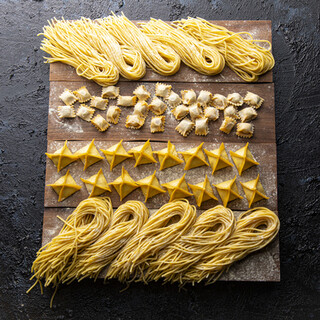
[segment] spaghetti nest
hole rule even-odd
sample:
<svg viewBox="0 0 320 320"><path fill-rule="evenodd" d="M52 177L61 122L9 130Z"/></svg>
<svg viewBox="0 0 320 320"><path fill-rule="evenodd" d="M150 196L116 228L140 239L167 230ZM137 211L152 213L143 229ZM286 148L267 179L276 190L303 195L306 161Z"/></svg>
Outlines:
<svg viewBox="0 0 320 320"><path fill-rule="evenodd" d="M205 280L209 283L215 282L222 274L226 270L235 262L242 259L250 253L261 249L271 242L274 239L278 232L280 227L280 223L277 215L268 209L261 207L257 207L241 214L237 220L235 230L227 240L226 242L219 246L210 254L205 256L196 264L191 267L183 276L183 280L194 283Z"/></svg>
<svg viewBox="0 0 320 320"><path fill-rule="evenodd" d="M187 200L177 200L164 205L150 217L139 233L131 239L109 267L107 274L107 278L117 278L121 281L125 281L129 279L140 281L145 281L144 276L144 269L153 261L158 259L159 253L162 249L173 243L188 232L196 219L196 210L194 206L191 206Z"/></svg>
<svg viewBox="0 0 320 320"><path fill-rule="evenodd" d="M185 64L194 69L200 73L208 75L214 75L220 73L223 69L225 65L225 59L214 46L208 46L182 31L171 26L161 20L152 19L147 23L141 23L142 30L150 39L161 42L163 45L167 45L175 50Z"/></svg>
<svg viewBox="0 0 320 320"><path fill-rule="evenodd" d="M193 37L204 44L216 48L225 58L226 64L244 80L250 82L257 81L259 76L272 69L275 63L271 50L271 43L266 40L254 40L251 34L246 32L235 33L223 27L211 23L201 18L190 18L180 20L173 23L178 29ZM264 43L268 44L268 48L263 47L257 43ZM246 38L243 37L244 34Z"/></svg>
<svg viewBox="0 0 320 320"><path fill-rule="evenodd" d="M213 253L217 246L225 242L228 237L232 234L235 226L235 219L232 210L219 205L204 212L198 217L189 234L182 237L172 244L159 255L158 259L151 262L145 277L149 280L157 280L162 279L165 281L175 282L179 281L182 284L182 277L185 271L204 257Z"/></svg>

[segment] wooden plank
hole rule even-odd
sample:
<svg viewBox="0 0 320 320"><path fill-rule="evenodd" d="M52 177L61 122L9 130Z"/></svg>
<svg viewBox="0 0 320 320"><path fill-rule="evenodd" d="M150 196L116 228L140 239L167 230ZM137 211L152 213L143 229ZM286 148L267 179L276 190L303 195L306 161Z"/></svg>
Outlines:
<svg viewBox="0 0 320 320"><path fill-rule="evenodd" d="M226 281L276 281L280 281L280 266L279 243L279 239L278 237L264 249L249 255L244 259L236 263L230 268L228 272L223 275L219 280ZM43 226L42 245L44 245L51 241L52 238L58 234L63 224L61 220L57 219L57 215L64 219L73 211L73 208L46 208L44 212ZM234 211L235 216L238 217L241 212L239 211ZM103 271L100 276L101 278L105 275Z"/></svg>
<svg viewBox="0 0 320 320"><path fill-rule="evenodd" d="M51 160L47 159L46 184L54 183L58 178L65 174L68 169L78 185L82 185L82 189L65 200L61 202L57 202L57 196L51 187L45 186L45 207L75 207L83 200L88 197L88 193L80 177L86 179L95 174L96 174L101 167L108 182L115 180L121 174L122 164L135 181L151 175L156 170L160 183L164 183L180 178L186 171L186 179L188 183L195 184L203 181L206 174L211 182L216 184L233 178L237 174L237 184L240 194L245 198L230 202L229 207L234 210L248 210L248 204L239 181L245 182L256 178L258 173L260 174L261 183L270 199L257 202L253 206L266 206L273 211L277 210L276 152L276 147L274 143L269 144L267 143L262 144L250 143L249 147L255 159L261 164L244 171L241 177L239 176L236 168L228 167L211 174L212 171L210 167L204 166L184 171L184 163L180 165L159 171L159 163L143 165L134 168L135 163L134 159L129 159L117 166L110 172L108 163L105 159L89 167L84 173L82 161L76 161L65 168L59 173L56 172L56 168ZM118 194L112 186L112 192L107 194L111 199L114 207L118 207L122 203L128 200L135 200L144 201L144 196L140 189L136 189L121 202ZM158 208L169 201L169 196L166 192L165 194L160 194L148 200L146 204L149 209L154 209ZM73 152L88 144L91 141L68 141L69 148ZM183 151L199 145L195 142L175 143L177 151ZM63 146L64 141L48 141L48 152L52 153ZM231 150L235 151L244 146L246 143L225 143L225 147L228 153ZM110 147L115 143L112 141L95 141L96 148L106 149ZM163 142L152 142L151 144L154 151L164 149L167 144ZM129 141L123 143L126 150L142 144L141 142L135 142ZM202 209L207 209L218 204L214 199L203 203ZM205 142L204 147L210 151L219 147L219 143L209 143ZM190 203L196 205L194 197L189 197ZM214 190L214 191L219 200L218 192Z"/></svg>
<svg viewBox="0 0 320 320"><path fill-rule="evenodd" d="M118 140L120 137L124 139L138 140L149 139L157 141L165 141L170 140L176 142L180 142L184 141L193 142L238 142L245 139L240 139L235 133L235 129L228 135L220 131L219 128L223 120L223 112L220 110L220 118L216 121L209 122L209 134L205 137L195 135L194 131L186 138L180 135L174 128L179 124L168 107L166 111L166 125L164 133L150 134L150 124L153 114L150 112L143 127L138 130L127 129L125 126L126 116L133 112L133 108L122 107L122 112L120 120L117 125L111 125L107 131L102 133L97 130L92 124L85 121L78 117L71 119L59 119L57 109L62 103L59 97L66 87L71 90L75 90L84 85L88 88L92 95L101 95L101 87L94 83L84 79L80 82L50 82L50 89L48 129L48 140L70 139L77 140L87 140L95 138L101 140ZM180 90L194 89L197 94L202 90L207 90L213 93L220 93L226 95L230 93L238 92L245 97L246 91L251 91L263 97L265 100L262 106L258 110L258 116L253 122L255 126L254 136L250 140L250 142L275 142L275 128L274 83L257 84L221 83L204 83L194 82L192 83L172 83L172 87L174 91L180 94ZM145 85L152 95L148 101L150 102L154 94L155 84L148 82L119 82L120 91L121 95L131 95L135 88L141 84ZM106 117L106 111L97 110L96 113ZM109 105L116 105L116 100L110 100Z"/></svg>
<svg viewBox="0 0 320 320"><path fill-rule="evenodd" d="M209 76L203 75L188 67L182 63L179 71L175 75L168 77L162 76L154 72L150 69L148 69L146 74L142 80L145 81L159 81L174 82L178 81L185 82L195 81L196 82L245 82L240 77L227 67L218 75L214 76ZM230 21L211 21L212 23L223 26L235 32L247 32L251 33L254 39L263 39L272 42L271 27L271 20L265 20L255 21L247 20L244 21L236 20ZM74 68L61 63L54 63L50 65L50 81L81 81L83 78L77 75ZM273 82L273 75L272 71L270 71L259 78L258 82ZM121 76L121 81L130 81L122 77Z"/></svg>

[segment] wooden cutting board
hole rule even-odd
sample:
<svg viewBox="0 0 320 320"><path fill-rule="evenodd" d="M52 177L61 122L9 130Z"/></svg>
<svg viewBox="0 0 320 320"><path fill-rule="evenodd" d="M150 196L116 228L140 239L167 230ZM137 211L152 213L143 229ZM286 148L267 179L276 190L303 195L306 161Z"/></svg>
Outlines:
<svg viewBox="0 0 320 320"><path fill-rule="evenodd" d="M75 90L85 85L92 95L101 95L101 87L95 83L78 76L72 67L59 63L50 64L50 91L48 121L48 152L52 153L63 145L64 140L69 140L68 145L72 152L87 144L94 138L96 147L105 149L123 139L126 150L141 144L150 139L153 150L159 150L165 147L169 139L174 143L178 151L186 150L204 142L204 147L210 150L217 148L224 141L227 152L241 148L249 140L249 148L260 165L249 169L240 177L235 168L228 168L218 171L212 176L210 167L201 167L186 171L186 181L193 184L203 181L206 173L211 183L217 183L233 178L236 174L238 189L244 199L231 202L229 207L234 210L236 215L249 209L239 182L253 180L259 172L261 181L270 199L258 202L255 206L265 206L277 213L277 175L274 91L272 72L265 73L257 83L246 83L227 67L218 76L204 76L182 64L178 73L170 77L163 77L148 69L145 76L140 82L119 78L120 95L131 95L136 86L144 84L153 96L156 82L170 82L174 91L178 93L182 90L193 89L198 93L203 90L226 95L233 92L239 92L243 97L248 90L258 94L265 99L263 106L258 111L258 117L254 120L255 130L254 137L250 139L241 139L235 135L235 130L228 136L219 130L224 115L220 111L220 119L209 124L209 134L205 137L196 136L193 131L186 139L174 130L178 123L168 109L166 113L166 127L163 133L152 134L150 130L151 112L147 118L145 124L141 130L128 130L124 125L127 114L132 113L132 108L123 108L120 120L117 125L113 125L104 133L99 132L89 123L79 118L60 120L57 115L57 108L61 103L59 96L65 88ZM87 191L80 178L88 178L102 168L108 182L112 181L121 174L121 164L110 173L107 161L103 160L83 171L83 165L79 160L58 173L51 160L47 159L46 174L46 185L54 182L69 169L77 184L82 185L82 189L64 201L59 203L55 192L49 187L45 187L45 206L43 224L43 244L49 242L61 229L62 223L56 216L67 217L82 199L87 198ZM278 238L264 249L235 264L221 279L227 280L244 281L280 281L279 243ZM134 168L134 160L129 159L122 163L136 181L152 174L155 169L161 184L180 177L185 173L183 164L159 172L159 163L144 165ZM217 24L224 26L236 32L249 31L255 39L268 39L271 43L271 21L213 21ZM152 213L169 200L168 193L151 198L146 204ZM123 200L126 201L131 199L144 200L142 193L138 188ZM115 189L109 194L115 208L122 204ZM198 213L219 203L216 201L207 201ZM105 117L106 112L97 110L95 114L100 114ZM117 102L111 99L109 105L113 105ZM190 198L190 203L195 204L194 198ZM216 196L219 197L215 189Z"/></svg>

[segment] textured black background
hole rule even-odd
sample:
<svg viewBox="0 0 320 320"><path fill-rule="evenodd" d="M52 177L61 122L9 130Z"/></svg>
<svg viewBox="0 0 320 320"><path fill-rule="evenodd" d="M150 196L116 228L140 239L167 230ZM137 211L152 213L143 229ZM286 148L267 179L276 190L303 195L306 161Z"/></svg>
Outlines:
<svg viewBox="0 0 320 320"><path fill-rule="evenodd" d="M0 64L1 68L0 105L0 319L226 319L320 319L319 290L319 195L320 177L319 160L320 76L319 71L320 15L319 1L266 1L242 0L192 1L91 1L0 1ZM36 36L48 19L53 17L78 18L83 15L92 18L108 15L112 9L116 13L122 11L131 19L161 18L171 20L189 16L200 16L207 19L271 19L273 32L273 51L276 61L274 76L276 92L276 116L278 167L279 211L281 222L280 240L281 260L281 283L230 283L220 282L212 286L187 287L185 291L179 292L175 286L156 284L146 286L139 284L133 285L123 293L119 292L123 287L115 281L105 285L100 282L85 281L61 289L55 299L53 310L49 309L50 288L41 296L37 287L28 295L24 294L30 285L30 268L41 240L44 187L46 137L49 85L48 74L49 66L43 63L43 53L39 49L41 38Z"/></svg>

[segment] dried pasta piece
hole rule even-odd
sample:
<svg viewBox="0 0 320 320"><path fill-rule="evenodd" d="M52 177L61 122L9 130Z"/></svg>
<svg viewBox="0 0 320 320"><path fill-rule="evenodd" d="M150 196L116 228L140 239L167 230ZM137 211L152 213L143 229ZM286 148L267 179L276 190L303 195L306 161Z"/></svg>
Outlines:
<svg viewBox="0 0 320 320"><path fill-rule="evenodd" d="M62 106L58 106L58 115L60 119L67 118L75 118L76 116L76 114L73 106L69 105L66 105Z"/></svg>
<svg viewBox="0 0 320 320"><path fill-rule="evenodd" d="M110 126L110 124L99 114L98 113L91 121L91 123L101 132L103 132L107 130Z"/></svg>
<svg viewBox="0 0 320 320"><path fill-rule="evenodd" d="M131 107L135 105L137 101L137 97L135 96L118 96L117 103L117 105L127 107Z"/></svg>
<svg viewBox="0 0 320 320"><path fill-rule="evenodd" d="M252 107L246 107L238 112L238 114L241 120L241 122L247 122L252 120L256 118L258 114L257 115L257 111Z"/></svg>
<svg viewBox="0 0 320 320"><path fill-rule="evenodd" d="M219 117L219 110L217 108L213 107L205 107L204 112L204 117L208 118L209 121L216 121Z"/></svg>
<svg viewBox="0 0 320 320"><path fill-rule="evenodd" d="M138 101L134 107L133 115L134 114L138 115L144 118L146 118L148 114L149 109L148 104L144 101Z"/></svg>
<svg viewBox="0 0 320 320"><path fill-rule="evenodd" d="M182 161L178 156L178 154L174 145L169 140L168 143L167 148L157 151L153 152L155 153L159 156L158 157L160 164L160 171L170 167L172 167L180 164L183 163L183 159Z"/></svg>
<svg viewBox="0 0 320 320"><path fill-rule="evenodd" d="M203 151L202 147L204 143L203 142L197 147L195 147L185 151L179 152L183 157L185 161L186 164L184 170L190 170L190 169L202 166L209 166L209 165L206 161Z"/></svg>
<svg viewBox="0 0 320 320"><path fill-rule="evenodd" d="M144 125L145 119L142 117L136 114L130 114L132 115L128 115L126 119L126 124L124 125L128 128L133 129L139 129Z"/></svg>
<svg viewBox="0 0 320 320"><path fill-rule="evenodd" d="M106 110L108 103L108 99L104 99L100 97L92 96L90 106L97 109L102 110Z"/></svg>
<svg viewBox="0 0 320 320"><path fill-rule="evenodd" d="M237 127L236 135L243 138L251 138L253 136L254 128L254 127L252 123L239 123L238 122Z"/></svg>
<svg viewBox="0 0 320 320"><path fill-rule="evenodd" d="M119 121L119 120L121 113L121 109L117 106L113 106L109 106L109 107L107 111L107 116L106 118L109 123L117 124Z"/></svg>
<svg viewBox="0 0 320 320"><path fill-rule="evenodd" d="M84 166L84 170L86 170L88 167L101 160L104 159L100 154L94 144L94 138L89 144L80 149L76 152L75 151L74 156L77 156L83 162Z"/></svg>
<svg viewBox="0 0 320 320"><path fill-rule="evenodd" d="M239 193L237 186L235 182L236 178L236 175L233 179L219 183L219 184L214 185L216 188L223 203L223 207L227 207L228 202L238 199L243 199L243 198Z"/></svg>
<svg viewBox="0 0 320 320"><path fill-rule="evenodd" d="M187 174L185 174L179 179L177 179L161 185L167 189L170 196L170 198L169 202L174 201L174 200L188 197L192 196L192 193L189 192L187 183L185 179L185 175Z"/></svg>
<svg viewBox="0 0 320 320"><path fill-rule="evenodd" d="M242 96L238 93L231 93L233 94L228 94L227 99L228 104L236 106L240 106L242 105L244 101Z"/></svg>
<svg viewBox="0 0 320 320"><path fill-rule="evenodd" d="M105 87L102 87L102 98L116 99L119 95L120 91L120 88L115 86L109 86Z"/></svg>
<svg viewBox="0 0 320 320"><path fill-rule="evenodd" d="M227 107L226 107L224 111L224 118L228 117L232 118L237 119L239 118L237 109L233 106L232 105Z"/></svg>
<svg viewBox="0 0 320 320"><path fill-rule="evenodd" d="M157 83L155 87L155 95L163 98L167 98L170 95L172 87L173 86L161 83Z"/></svg>
<svg viewBox="0 0 320 320"><path fill-rule="evenodd" d="M209 91L203 90L201 90L197 99L197 102L203 107L207 107L210 103L212 100L212 95Z"/></svg>
<svg viewBox="0 0 320 320"><path fill-rule="evenodd" d="M224 110L226 107L228 103L227 104L227 99L224 95L218 94L214 94L214 95L212 99L212 105L218 109L219 110Z"/></svg>
<svg viewBox="0 0 320 320"><path fill-rule="evenodd" d="M186 106L182 104L183 105L178 105L178 106L171 110L174 116L177 120L181 120L186 116L187 116L189 112L189 108Z"/></svg>
<svg viewBox="0 0 320 320"><path fill-rule="evenodd" d="M225 133L228 134L229 134L235 125L236 124L236 120L230 117L226 117L223 121L219 129L220 130Z"/></svg>
<svg viewBox="0 0 320 320"><path fill-rule="evenodd" d="M192 121L195 121L195 119L202 117L203 113L203 112L202 108L201 108L199 103L195 103L189 106L189 113Z"/></svg>
<svg viewBox="0 0 320 320"><path fill-rule="evenodd" d="M153 152L151 147L150 140L148 140L142 145L140 145L129 150L128 153L134 155L136 162L134 167L136 167L143 164L156 163L157 163L156 159L153 156Z"/></svg>
<svg viewBox="0 0 320 320"><path fill-rule="evenodd" d="M138 101L143 101L147 100L150 96L150 93L149 93L144 85L141 85L137 87L133 92L133 94L140 100Z"/></svg>
<svg viewBox="0 0 320 320"><path fill-rule="evenodd" d="M221 143L218 149L215 149L211 151L204 149L204 151L208 157L209 163L212 169L212 174L214 174L214 172L229 166L233 167L233 164L229 161L227 153L225 149L224 143Z"/></svg>
<svg viewBox="0 0 320 320"><path fill-rule="evenodd" d="M181 92L182 100L184 104L190 105L196 102L197 99L196 94L193 89L189 90L182 90Z"/></svg>
<svg viewBox="0 0 320 320"><path fill-rule="evenodd" d="M162 115L165 111L167 107L166 103L165 103L160 99L158 97L154 97L149 105L149 109L156 115Z"/></svg>
<svg viewBox="0 0 320 320"><path fill-rule="evenodd" d="M179 123L175 129L177 131L183 136L186 137L193 129L195 125L191 120L186 118L187 119L184 119Z"/></svg>
<svg viewBox="0 0 320 320"><path fill-rule="evenodd" d="M155 116L157 117L152 117L151 124L150 122L150 127L151 133L162 132L164 131L165 127L165 116Z"/></svg>
<svg viewBox="0 0 320 320"><path fill-rule="evenodd" d="M81 179L85 184L87 190L89 194L88 198L93 197L99 196L107 191L111 192L111 190L104 175L102 171L102 169L100 169L97 174L94 175L87 179L85 179L81 178Z"/></svg>
<svg viewBox="0 0 320 320"><path fill-rule="evenodd" d="M60 202L64 200L76 192L81 189L81 186L77 185L75 181L71 175L70 176L69 169L66 174L58 179L55 183L46 185L51 186L58 196L58 202Z"/></svg>
<svg viewBox="0 0 320 320"><path fill-rule="evenodd" d="M77 97L79 102L82 103L89 101L91 99L91 95L88 90L85 86L82 86L82 87L77 90L76 90L73 92L76 96Z"/></svg>
<svg viewBox="0 0 320 320"><path fill-rule="evenodd" d="M73 105L78 99L69 89L65 89L64 92L58 97L67 105Z"/></svg>
<svg viewBox="0 0 320 320"><path fill-rule="evenodd" d="M207 135L209 131L208 124L208 118L204 117L202 117L195 120L195 133L196 135L205 136Z"/></svg>
<svg viewBox="0 0 320 320"><path fill-rule="evenodd" d="M92 118L95 111L93 108L91 108L84 104L80 104L79 109L78 107L76 115L82 119L88 122L90 122Z"/></svg>
<svg viewBox="0 0 320 320"><path fill-rule="evenodd" d="M181 103L182 101L179 95L173 91L172 90L170 94L166 99L166 100L170 107L174 108L175 107Z"/></svg>
<svg viewBox="0 0 320 320"><path fill-rule="evenodd" d="M260 108L260 107L264 101L265 100L258 95L251 92L247 92L247 93L244 99L244 102L249 105L252 106L257 109Z"/></svg>

